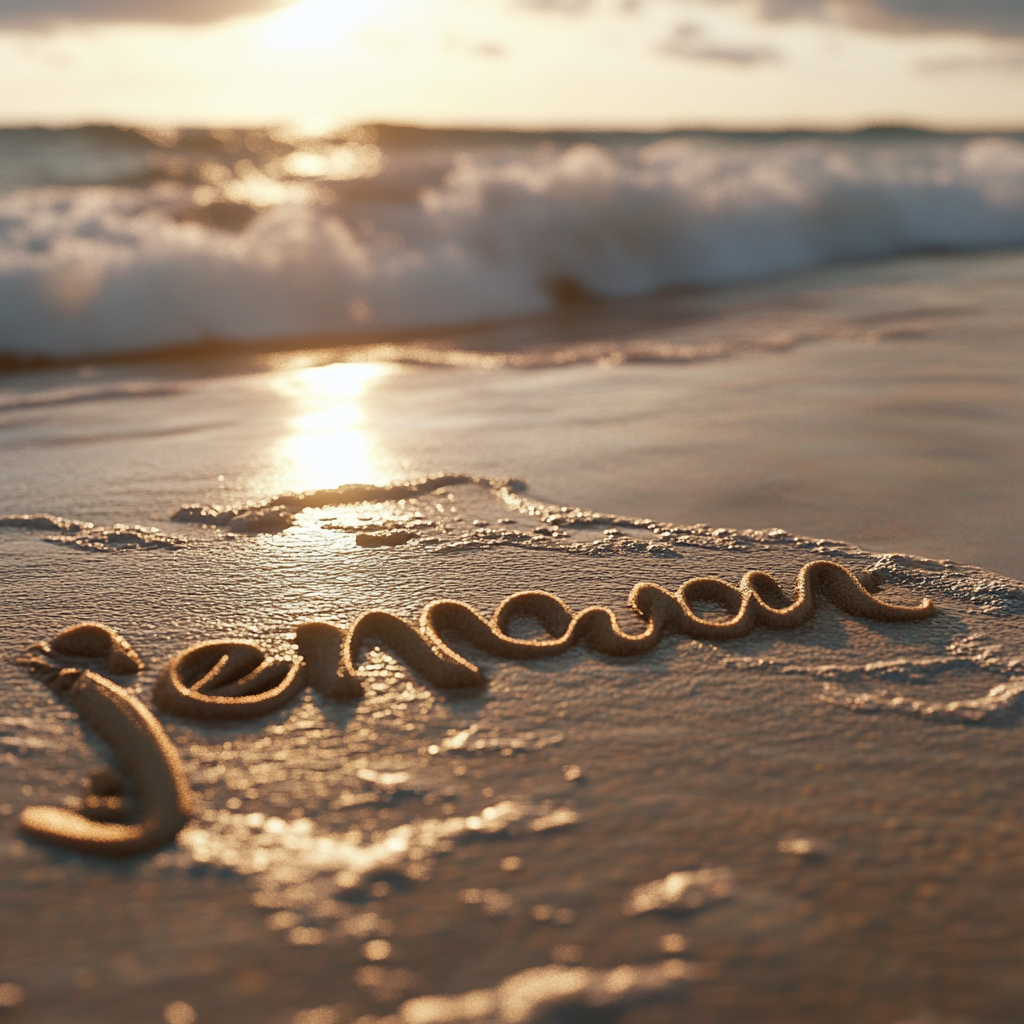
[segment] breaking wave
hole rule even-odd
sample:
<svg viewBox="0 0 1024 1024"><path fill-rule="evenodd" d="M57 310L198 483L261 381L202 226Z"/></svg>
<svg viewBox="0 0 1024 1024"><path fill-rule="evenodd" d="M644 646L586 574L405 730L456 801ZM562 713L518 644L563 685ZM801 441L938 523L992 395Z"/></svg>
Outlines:
<svg viewBox="0 0 1024 1024"><path fill-rule="evenodd" d="M216 149L134 135L127 160L124 139L95 141L94 150L111 158L87 180L39 172L0 182L0 353L13 358L68 358L139 351L210 339L236 341L408 331L539 314L571 299L639 296L682 286L714 287L836 263L924 251L977 249L1024 245L1024 141L1017 137L953 137L907 132L752 137L726 135L497 137L480 133L371 134L356 138L283 143L253 133L231 146L219 135ZM28 143L0 131L0 155ZM67 144L72 132L53 132L47 145ZM79 154L65 157L64 169L89 163Z"/></svg>

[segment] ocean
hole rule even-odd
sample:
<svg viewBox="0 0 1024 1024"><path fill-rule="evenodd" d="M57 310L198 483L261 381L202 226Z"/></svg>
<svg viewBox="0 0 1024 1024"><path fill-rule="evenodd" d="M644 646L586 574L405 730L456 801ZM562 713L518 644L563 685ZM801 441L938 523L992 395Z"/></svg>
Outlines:
<svg viewBox="0 0 1024 1024"><path fill-rule="evenodd" d="M343 340L399 332L404 335L533 317L582 303L731 287L825 267L913 254L973 252L1024 245L1024 135L974 136L882 128L845 134L680 132L663 134L446 131L370 125L333 136L302 138L271 130L160 130L96 127L0 129L0 356L10 361L133 354L198 342L262 343L316 337Z"/></svg>

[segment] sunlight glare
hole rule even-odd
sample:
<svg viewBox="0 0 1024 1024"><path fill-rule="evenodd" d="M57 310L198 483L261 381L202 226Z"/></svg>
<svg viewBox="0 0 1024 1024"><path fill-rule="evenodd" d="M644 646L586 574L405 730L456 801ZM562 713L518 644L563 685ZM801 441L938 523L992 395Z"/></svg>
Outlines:
<svg viewBox="0 0 1024 1024"><path fill-rule="evenodd" d="M346 33L378 12L383 5L383 0L300 0L302 1L269 18L264 22L262 34L264 41L273 48L285 50L304 49L328 46L335 42Z"/></svg>
<svg viewBox="0 0 1024 1024"><path fill-rule="evenodd" d="M298 414L290 423L290 435L283 440L280 453L290 489L302 490L337 486L349 483L375 482L381 469L374 456L361 401L372 382L396 371L392 365L378 363L338 363L326 366L308 367L285 374L280 385L295 401Z"/></svg>

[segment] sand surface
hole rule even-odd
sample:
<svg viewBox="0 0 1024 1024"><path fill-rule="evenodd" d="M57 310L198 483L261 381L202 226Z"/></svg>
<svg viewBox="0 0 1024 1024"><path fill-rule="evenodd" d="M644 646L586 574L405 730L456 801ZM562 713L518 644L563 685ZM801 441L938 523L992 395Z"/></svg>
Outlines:
<svg viewBox="0 0 1024 1024"><path fill-rule="evenodd" d="M877 1024L1017 1021L1024 996L1024 831L1019 800L1024 578L1019 254L836 270L732 297L667 298L639 306L566 311L554 320L463 337L455 360L441 338L425 346L444 366L400 366L371 351L341 363L335 350L230 360L79 367L9 375L0 383L0 517L31 516L0 524L0 1011L13 1021L322 1024L608 1021L714 1024ZM845 614L826 602L805 626L713 641L669 636L651 653L620 660L579 647L539 661L510 661L455 644L487 677L481 693L440 692L385 652L364 652L362 701L331 700L310 687L268 716L213 724L168 713L152 702L159 669L189 645L230 636L294 658L296 625L314 618L346 626L378 607L414 623L430 600L465 600L486 615L517 590L550 590L575 610L605 604L639 630L626 598L641 581L674 590L692 577L767 572L791 589L802 566L823 558L877 579L880 600L909 606L930 597L938 614L921 622L879 622ZM123 633L147 667L113 681L154 713L180 756L196 815L170 846L123 861L58 849L18 832L26 806L78 806L87 776L118 759L43 680L10 659L80 620L97 620ZM275 501L274 496L361 481L403 481L442 471L528 481L507 490L472 481L385 502ZM635 362L642 334L656 347L727 339L726 358ZM553 366L550 357L591 336L624 359Z"/></svg>
<svg viewBox="0 0 1024 1024"><path fill-rule="evenodd" d="M109 523L132 513L157 526L176 500L247 502L273 493L364 480L386 481L454 470L492 477L518 476L548 500L632 515L741 528L779 527L806 535L839 537L873 550L949 558L1024 579L1024 361L1022 357L1024 258L1012 252L913 259L837 268L742 290L566 309L553 318L427 339L423 345L280 354L231 360L89 367L10 375L0 380L0 514L42 511ZM458 363L431 366L395 364L395 357Z"/></svg>
<svg viewBox="0 0 1024 1024"><path fill-rule="evenodd" d="M2 672L4 764L0 781L4 978L23 993L16 1020L157 1022L170 1004L187 1003L202 1021L492 1021L589 1020L735 1022L895 1022L932 1009L944 1020L1012 1021L1024 995L1020 716L1023 591L1012 581L945 563L869 555L845 544L588 516L466 483L403 501L310 508L285 533L234 536L214 525L162 523L178 546L155 546L142 530L75 534L5 527L2 647L9 655L79 619L97 619L122 631L149 666L138 678L116 677L148 705L157 671L176 651L203 640L234 636L286 655L298 623L314 617L349 625L360 612L380 606L413 622L430 599L463 599L489 614L504 597L523 589L551 590L575 609L606 603L635 631L625 597L640 580L674 589L692 576L718 576L736 585L748 569L768 571L790 588L801 565L824 558L878 576L882 600L911 606L930 596L939 612L924 622L883 623L852 617L825 603L806 626L714 642L669 637L651 654L621 660L581 650L522 664L458 648L485 670L486 691L461 697L431 689L382 652L367 654L363 701L330 701L308 689L286 708L255 720L209 724L156 712L180 754L196 800L196 818L168 849L122 862L60 850L18 836L17 813L28 804L64 804L97 763L117 763L42 682L10 663ZM356 539L401 527L412 538L395 547L360 547ZM91 549L45 542L48 535L92 539ZM415 999L473 993L469 1001Z"/></svg>

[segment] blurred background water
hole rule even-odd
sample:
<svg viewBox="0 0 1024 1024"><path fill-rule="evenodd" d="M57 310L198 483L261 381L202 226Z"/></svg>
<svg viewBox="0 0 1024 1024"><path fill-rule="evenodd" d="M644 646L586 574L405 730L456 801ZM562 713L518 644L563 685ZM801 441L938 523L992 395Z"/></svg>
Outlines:
<svg viewBox="0 0 1024 1024"><path fill-rule="evenodd" d="M735 285L841 263L920 253L977 251L1024 245L1024 135L955 135L896 129L837 133L674 132L666 134L441 130L371 126L318 136L257 129L148 130L98 127L0 129L0 357L12 362L41 357L62 359L148 351L191 342L344 339L518 319L584 303ZM647 350L644 358L687 359L688 353Z"/></svg>

